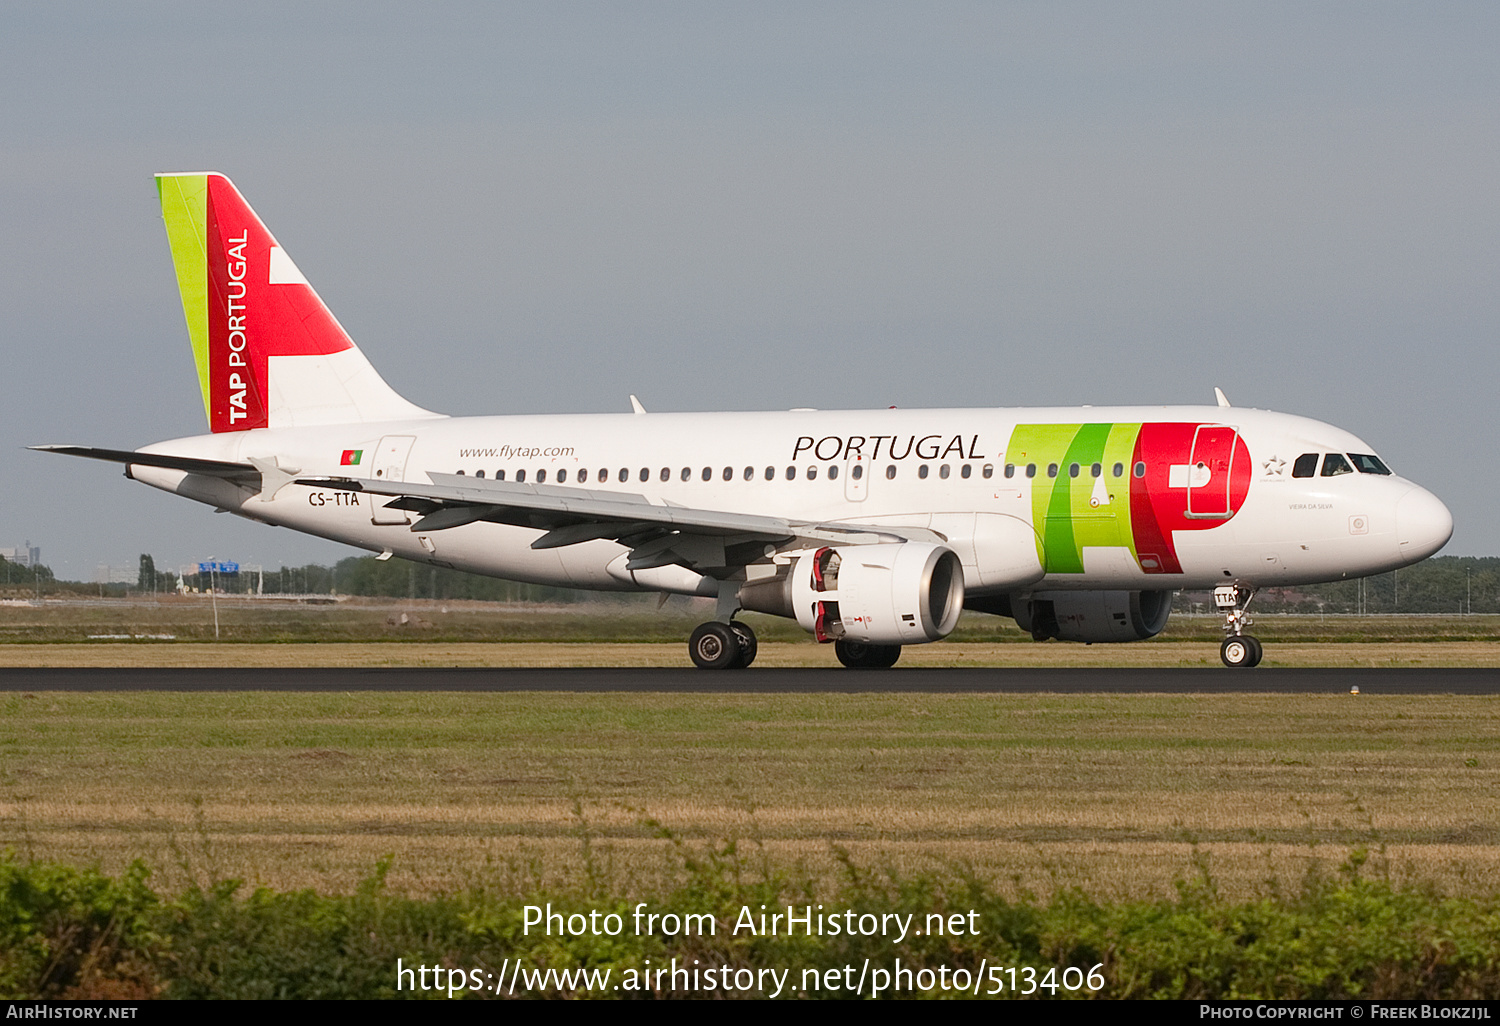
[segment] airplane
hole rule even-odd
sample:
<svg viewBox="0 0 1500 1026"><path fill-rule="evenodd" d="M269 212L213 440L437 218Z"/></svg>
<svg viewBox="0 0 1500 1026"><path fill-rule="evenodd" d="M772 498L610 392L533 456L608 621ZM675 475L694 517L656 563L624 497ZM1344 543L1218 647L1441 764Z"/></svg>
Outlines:
<svg viewBox="0 0 1500 1026"><path fill-rule="evenodd" d="M691 661L704 669L745 668L754 661L758 643L741 610L793 618L849 668L889 668L907 645L937 642L952 632L964 610L1010 617L1035 638L1089 643L1146 640L1164 629L1176 590L1211 589L1224 621L1220 658L1227 667L1253 667L1264 655L1247 610L1258 589L1357 578L1411 565L1439 550L1452 535L1451 513L1436 496L1390 470L1367 443L1336 427L1303 417L1232 406L1218 388L1214 406L649 413L633 395L631 414L452 417L419 408L388 387L228 178L216 172L158 174L156 181L211 433L125 450L59 444L32 448L122 463L127 477L236 515L419 562L542 585L711 597L716 613L688 639Z"/></svg>

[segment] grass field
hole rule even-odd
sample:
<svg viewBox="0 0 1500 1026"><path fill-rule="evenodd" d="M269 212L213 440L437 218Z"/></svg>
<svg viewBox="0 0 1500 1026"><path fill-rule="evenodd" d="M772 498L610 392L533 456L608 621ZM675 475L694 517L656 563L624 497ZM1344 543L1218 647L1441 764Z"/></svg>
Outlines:
<svg viewBox="0 0 1500 1026"><path fill-rule="evenodd" d="M416 644L322 643L96 643L0 644L0 667L481 667L686 667L691 665L683 642L438 642ZM1214 640L1090 646L1052 642L1020 644L954 642L904 648L899 664L906 667L1220 667L1218 645ZM1500 642L1268 642L1264 667L1500 667ZM839 667L832 648L807 641L761 643L755 667Z"/></svg>
<svg viewBox="0 0 1500 1026"><path fill-rule="evenodd" d="M1228 895L1265 894L1369 847L1379 871L1454 893L1489 893L1500 871L1500 706L1494 699L1449 697L1086 696L252 695L38 695L0 694L0 850L115 869L144 856L167 888L228 875L276 887L350 891L384 853L395 854L392 885L419 895L498 878L556 886L602 870L655 890L683 867L662 827L691 848L733 841L752 858L825 876L837 872L839 853L901 871L966 865L1003 888L1044 893L1075 884L1099 896L1161 894L1205 860ZM706 613L672 602L663 611L631 604L535 609L455 603L221 604L222 642L213 642L211 609L201 599L145 603L104 602L0 607L0 666L687 666L683 638ZM1500 666L1500 617L1263 617L1256 626L1271 666ZM1218 624L1213 618L1175 617L1162 638L1128 646L1036 644L1003 619L969 616L950 642L906 649L904 666L1217 666ZM830 646L813 645L794 625L757 616L761 667L835 665ZM164 633L175 641L90 639L90 635Z"/></svg>
<svg viewBox="0 0 1500 1026"><path fill-rule="evenodd" d="M503 880L510 886L574 884L590 872L605 872L642 894L673 883L682 866L655 823L692 849L733 840L753 864L804 869L816 877L837 873L839 853L899 872L967 866L1005 890L1042 892L1075 885L1099 897L1164 893L1205 860L1225 895L1252 895L1292 887L1313 867L1330 870L1358 847L1374 851L1374 870L1456 894L1492 892L1500 869L1500 703L1488 698L1428 697L798 695L776 696L351 694L0 695L0 849L114 870L143 856L167 888L231 876L278 887L350 892L384 853L395 854L391 885L414 894Z"/></svg>
<svg viewBox="0 0 1500 1026"><path fill-rule="evenodd" d="M673 597L661 610L651 598L540 607L497 603L354 599L315 605L271 599L225 598L219 601L219 640L230 643L345 642L349 643L528 642L667 643L682 645L695 625L712 616L712 603ZM173 635L176 643L215 641L214 612L206 596L149 600L80 600L0 605L0 644L82 643L97 635ZM1253 632L1267 641L1307 643L1340 642L1500 642L1500 615L1335 616L1266 614L1257 616ZM1010 619L966 612L948 643L1035 644ZM1221 617L1174 614L1159 638L1115 649L1190 641L1219 641ZM808 635L791 621L757 614L745 614L763 641L808 643Z"/></svg>
<svg viewBox="0 0 1500 1026"><path fill-rule="evenodd" d="M220 638L215 641L212 609L202 597L151 602L102 601L0 606L0 666L687 666L685 641L694 626L712 614L707 608L676 599L659 611L652 603L624 602L536 608L495 604L363 600L313 606L277 601L224 600L220 608ZM1265 666L1500 666L1500 616L1405 616L1337 617L1265 615L1252 629L1266 644ZM1218 666L1219 619L1174 615L1161 637L1133 644L1088 646L1057 642L1035 643L1008 619L967 613L954 635L940 644L905 648L903 666ZM792 622L749 613L746 617L761 638L759 666L836 666L832 646L818 646Z"/></svg>

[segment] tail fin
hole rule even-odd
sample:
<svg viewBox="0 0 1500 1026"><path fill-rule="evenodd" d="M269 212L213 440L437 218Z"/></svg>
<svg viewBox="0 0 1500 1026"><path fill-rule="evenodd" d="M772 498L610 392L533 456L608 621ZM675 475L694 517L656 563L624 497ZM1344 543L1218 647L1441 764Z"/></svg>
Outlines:
<svg viewBox="0 0 1500 1026"><path fill-rule="evenodd" d="M406 401L382 380L230 181L218 173L158 174L157 185L210 427L216 433L260 428L406 419L437 416Z"/></svg>

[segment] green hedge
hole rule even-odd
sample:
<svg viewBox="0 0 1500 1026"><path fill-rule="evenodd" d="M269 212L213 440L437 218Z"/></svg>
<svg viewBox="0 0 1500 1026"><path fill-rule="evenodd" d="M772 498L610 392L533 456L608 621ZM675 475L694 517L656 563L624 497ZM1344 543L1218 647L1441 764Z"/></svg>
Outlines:
<svg viewBox="0 0 1500 1026"><path fill-rule="evenodd" d="M963 873L900 876L847 864L843 883L819 895L811 883L747 872L732 843L703 854L686 854L687 884L650 900L654 911L714 912L721 927L714 936L636 935L629 924L638 899L598 880L568 891L523 894L481 889L420 900L391 893L383 887L385 864L352 896L244 890L232 880L169 897L152 890L146 868L138 863L120 877L47 863L0 858L0 998L333 998L448 997L443 988L396 992L396 963L500 973L517 958L533 970L609 969L614 983L649 965L791 969L790 982L804 971L901 963L909 968L1035 967L1040 980L1048 968L1078 967L1074 982L1095 965L1105 985L1096 996L1077 988L1071 996L1119 998L1500 998L1500 898L1445 897L1363 876L1358 856L1336 878L1312 877L1295 893L1236 903L1219 899L1206 872L1181 884L1171 899L1100 901L1073 889L1047 899L1007 899ZM740 910L821 903L825 910L925 915L978 913L979 936L764 936L728 935ZM559 913L615 912L626 925L620 936L548 936L524 930L525 906L548 904ZM575 996L670 996L612 989ZM851 996L841 988L796 996Z"/></svg>

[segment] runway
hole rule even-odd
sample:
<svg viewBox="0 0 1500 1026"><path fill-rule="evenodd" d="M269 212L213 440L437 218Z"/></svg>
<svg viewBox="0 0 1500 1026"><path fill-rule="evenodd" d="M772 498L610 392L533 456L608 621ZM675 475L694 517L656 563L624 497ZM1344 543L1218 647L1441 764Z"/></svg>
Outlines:
<svg viewBox="0 0 1500 1026"><path fill-rule="evenodd" d="M838 669L757 669L709 672L688 668L305 668L290 669L234 668L107 669L103 668L0 668L0 693L35 692L416 692L698 693L751 694L794 693L902 693L1222 694L1239 693L1294 694L1348 694L1353 687L1368 695L1500 695L1500 669L1494 668L1305 668L1236 670L1211 668L1025 668L981 669L961 668L854 671Z"/></svg>

